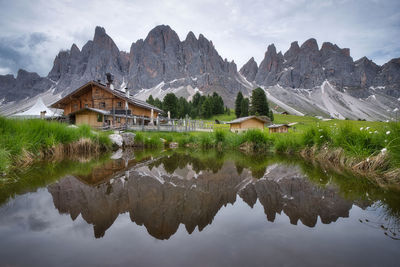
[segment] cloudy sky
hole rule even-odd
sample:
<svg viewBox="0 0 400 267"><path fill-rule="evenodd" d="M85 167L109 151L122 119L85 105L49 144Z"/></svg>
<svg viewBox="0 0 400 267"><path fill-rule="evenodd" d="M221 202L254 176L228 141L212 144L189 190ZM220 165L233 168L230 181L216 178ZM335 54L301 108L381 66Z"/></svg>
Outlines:
<svg viewBox="0 0 400 267"><path fill-rule="evenodd" d="M152 28L160 24L170 25L183 40L190 30L197 35L201 33L207 38L211 40L222 57L236 62L239 68L253 55L259 64L269 43L275 43L277 50L286 51L289 47L291 42L297 40L300 44L312 37L316 38L320 46L325 41L330 41L341 47L351 48L351 56L355 60L365 55L380 65L395 57L400 57L400 0L315 0L220 0L117 0L109 1L39 0L33 1L11 0L0 0L1 11L0 22L0 74L15 73L21 68L44 75L50 71L54 58L59 50L69 49L74 42L81 48L88 40L92 39L96 25L104 27L120 49L128 52L132 42L145 37Z"/></svg>

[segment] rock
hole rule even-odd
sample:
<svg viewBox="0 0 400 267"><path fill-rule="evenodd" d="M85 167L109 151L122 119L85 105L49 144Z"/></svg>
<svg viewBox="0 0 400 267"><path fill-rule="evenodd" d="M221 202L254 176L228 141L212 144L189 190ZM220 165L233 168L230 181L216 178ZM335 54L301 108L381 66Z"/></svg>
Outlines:
<svg viewBox="0 0 400 267"><path fill-rule="evenodd" d="M123 150L121 148L119 149L115 152L112 154L111 159L118 159L122 158L123 154Z"/></svg>
<svg viewBox="0 0 400 267"><path fill-rule="evenodd" d="M119 134L114 134L116 133L109 135L109 137L112 143L119 147L122 147L123 145L123 139L121 135Z"/></svg>
<svg viewBox="0 0 400 267"><path fill-rule="evenodd" d="M123 142L123 146L126 147L130 147L134 146L134 144L135 134L130 132L124 132L126 133L121 133L122 138Z"/></svg>
<svg viewBox="0 0 400 267"><path fill-rule="evenodd" d="M179 146L180 145L176 142L172 142L170 143L169 144L169 148L178 148Z"/></svg>
<svg viewBox="0 0 400 267"><path fill-rule="evenodd" d="M258 67L256 62L255 61L253 56L240 70L239 72L249 81L254 81L256 75L258 71Z"/></svg>

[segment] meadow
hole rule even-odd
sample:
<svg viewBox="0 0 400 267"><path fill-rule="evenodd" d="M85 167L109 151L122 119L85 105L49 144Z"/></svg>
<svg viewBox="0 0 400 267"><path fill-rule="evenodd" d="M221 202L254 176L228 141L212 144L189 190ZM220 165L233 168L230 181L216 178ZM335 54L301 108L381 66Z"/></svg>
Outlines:
<svg viewBox="0 0 400 267"><path fill-rule="evenodd" d="M10 169L29 164L31 162L42 159L55 158L61 158L68 155L90 153L98 153L111 148L111 143L108 137L108 133L94 131L88 126L70 127L66 124L57 122L50 122L38 119L23 120L9 119L0 116L0 174L6 174Z"/></svg>

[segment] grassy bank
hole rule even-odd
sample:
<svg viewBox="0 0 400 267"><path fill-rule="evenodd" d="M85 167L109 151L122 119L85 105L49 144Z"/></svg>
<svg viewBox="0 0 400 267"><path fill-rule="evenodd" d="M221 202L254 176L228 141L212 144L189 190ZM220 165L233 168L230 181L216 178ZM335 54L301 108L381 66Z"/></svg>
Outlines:
<svg viewBox="0 0 400 267"><path fill-rule="evenodd" d="M354 122L342 121L339 125L332 123L322 126L309 126L301 131L271 134L266 131L252 130L238 134L232 133L227 130L219 129L211 133L198 132L184 133L150 132L137 132L136 143L148 148L154 148L167 146L172 142L178 143L180 147L191 147L205 149L209 148L232 149L238 149L250 152L270 152L298 154L305 158L325 165L338 170L345 170L370 177L380 184L400 184L400 123L374 123L378 126L363 126L359 127L361 122Z"/></svg>
<svg viewBox="0 0 400 267"><path fill-rule="evenodd" d="M106 133L98 132L94 132L89 126L81 126L77 128L68 127L66 124L35 119L29 120L17 120L0 117L0 174L9 172L13 168L25 165L37 160L46 159L59 159L63 157L78 154L94 154L111 148L111 143Z"/></svg>

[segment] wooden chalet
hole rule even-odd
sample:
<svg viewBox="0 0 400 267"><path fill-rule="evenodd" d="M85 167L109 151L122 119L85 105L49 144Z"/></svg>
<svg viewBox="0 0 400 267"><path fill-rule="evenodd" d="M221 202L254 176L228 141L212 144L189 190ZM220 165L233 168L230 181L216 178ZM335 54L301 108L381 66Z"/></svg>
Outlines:
<svg viewBox="0 0 400 267"><path fill-rule="evenodd" d="M106 85L95 81L90 81L51 105L51 107L65 110L64 115L69 119L70 123L79 125L83 124L87 124L93 127L117 127L125 125L140 124L149 124L152 118L158 117L162 110L143 101L133 98L126 89L123 91L111 88L110 83Z"/></svg>
<svg viewBox="0 0 400 267"><path fill-rule="evenodd" d="M263 130L265 125L270 123L270 119L268 117L264 116L263 117L257 116L249 116L247 117L242 117L228 122L229 125L230 123L230 130L234 132L238 132L243 131L250 129L258 129Z"/></svg>

